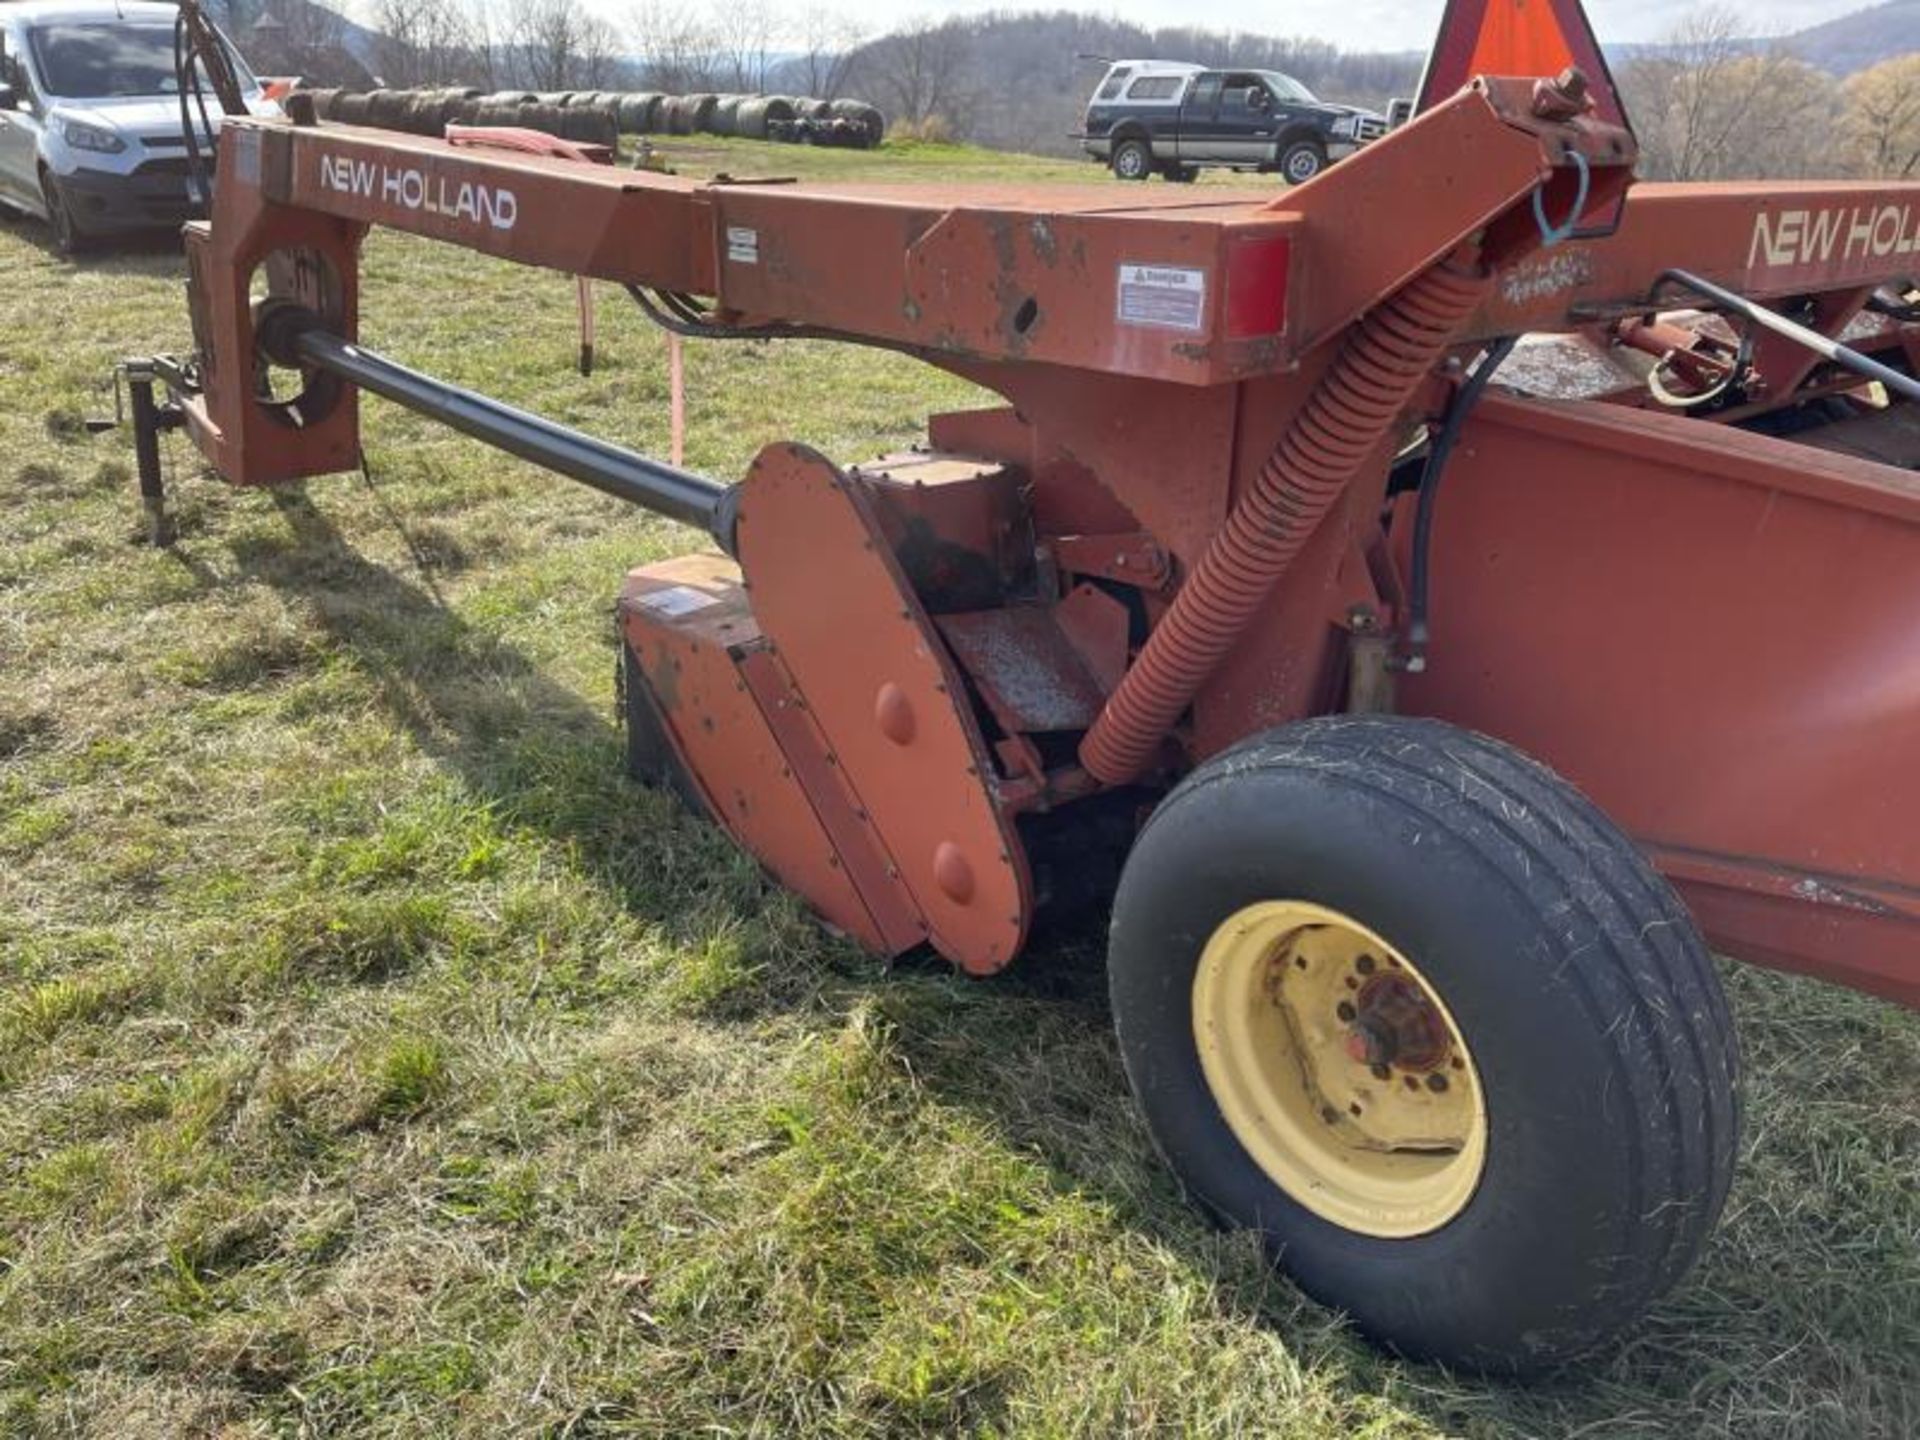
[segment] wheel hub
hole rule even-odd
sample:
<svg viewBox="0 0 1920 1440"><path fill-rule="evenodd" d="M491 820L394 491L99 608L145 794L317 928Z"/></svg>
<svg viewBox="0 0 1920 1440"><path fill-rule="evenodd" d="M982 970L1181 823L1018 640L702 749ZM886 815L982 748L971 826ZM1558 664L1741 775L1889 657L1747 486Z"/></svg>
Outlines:
<svg viewBox="0 0 1920 1440"><path fill-rule="evenodd" d="M1222 924L1207 943L1194 982L1194 1026L1203 1069L1229 1127L1272 1181L1306 1208L1353 1231L1396 1239L1428 1232L1449 1222L1470 1200L1485 1164L1487 1128L1478 1076L1458 1027L1432 984L1404 954L1355 919L1309 902L1271 901L1248 906Z"/></svg>
<svg viewBox="0 0 1920 1440"><path fill-rule="evenodd" d="M1446 1061L1450 1041L1444 1018L1427 999L1421 986L1396 970L1375 974L1363 983L1355 1005L1356 1014L1348 1036L1348 1053L1366 1065L1396 1067L1413 1071L1429 1071Z"/></svg>

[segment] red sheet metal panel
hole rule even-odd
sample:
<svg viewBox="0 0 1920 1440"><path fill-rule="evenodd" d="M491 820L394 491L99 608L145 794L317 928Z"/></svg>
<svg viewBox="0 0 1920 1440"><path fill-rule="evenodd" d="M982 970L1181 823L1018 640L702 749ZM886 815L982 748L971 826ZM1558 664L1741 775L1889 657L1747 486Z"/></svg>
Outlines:
<svg viewBox="0 0 1920 1440"><path fill-rule="evenodd" d="M708 553L679 557L631 572L620 602L623 632L647 680L662 718L711 815L783 885L804 897L825 919L870 949L884 953L917 941L918 932L888 934L859 894L815 805L844 810L827 789L816 785L812 800L741 673L742 662L764 646L734 565L722 556Z"/></svg>
<svg viewBox="0 0 1920 1440"><path fill-rule="evenodd" d="M997 802L990 759L965 701L962 681L890 552L863 491L822 458L799 446L775 445L761 452L744 483L738 527L740 559L763 627L847 780L928 927L927 937L942 954L972 973L990 973L1006 965L1020 950L1031 913L1032 888L1019 838Z"/></svg>
<svg viewBox="0 0 1920 1440"><path fill-rule="evenodd" d="M260 122L234 124L222 132L221 175L231 175L250 147L262 150L268 160L261 175L269 201L394 227L487 253L583 275L711 294L713 283L712 221L705 183L673 176L582 164L571 160L452 146L443 140L333 125L308 128Z"/></svg>
<svg viewBox="0 0 1920 1440"><path fill-rule="evenodd" d="M1261 214L1248 203L1159 206L1127 203L1109 191L1032 192L1014 208L992 208L944 191L917 197L909 191L863 194L857 203L838 193L733 186L713 193L725 241L718 275L721 303L748 315L807 315L820 325L963 357L1002 357L1204 384L1274 367L1286 321L1285 251L1294 218ZM1241 259L1232 288L1259 287L1250 300L1228 303L1236 247L1250 239L1263 242L1271 274L1255 276ZM1237 334L1229 336L1228 313L1238 314Z"/></svg>
<svg viewBox="0 0 1920 1440"><path fill-rule="evenodd" d="M1683 419L1598 405L1487 398L1464 433L1448 474L1433 554L1433 638L1428 672L1404 682L1403 706L1503 736L1563 771L1668 865L1718 943L1920 1004L1920 610L1920 478L1879 464Z"/></svg>

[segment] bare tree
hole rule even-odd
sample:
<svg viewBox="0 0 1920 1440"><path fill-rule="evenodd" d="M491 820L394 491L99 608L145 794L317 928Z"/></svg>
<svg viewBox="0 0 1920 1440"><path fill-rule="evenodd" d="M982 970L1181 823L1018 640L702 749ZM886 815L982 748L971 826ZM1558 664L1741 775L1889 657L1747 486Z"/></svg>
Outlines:
<svg viewBox="0 0 1920 1440"><path fill-rule="evenodd" d="M516 81L533 90L599 88L613 82L617 46L611 27L577 0L506 0L501 12L502 40L511 58Z"/></svg>
<svg viewBox="0 0 1920 1440"><path fill-rule="evenodd" d="M1834 132L1839 96L1834 80L1775 46L1759 45L1740 36L1741 20L1735 12L1710 7L1685 18L1659 53L1637 58L1621 69L1622 91L1642 145L1641 173L1656 178L1686 181L1821 174L1836 168Z"/></svg>
<svg viewBox="0 0 1920 1440"><path fill-rule="evenodd" d="M1852 76L1845 82L1843 129L1855 166L1866 175L1905 178L1920 176L1920 52L1892 58Z"/></svg>
<svg viewBox="0 0 1920 1440"><path fill-rule="evenodd" d="M714 58L720 43L710 22L684 0L646 0L635 11L630 25L638 43L644 80L648 87L670 93L687 93L714 87Z"/></svg>
<svg viewBox="0 0 1920 1440"><path fill-rule="evenodd" d="M474 36L466 11L431 0L379 0L374 9L374 26L380 37L374 62L387 85L404 88L445 85L468 80L474 69Z"/></svg>
<svg viewBox="0 0 1920 1440"><path fill-rule="evenodd" d="M960 22L935 23L923 18L866 46L858 58L859 83L876 91L876 97L895 120L917 129L936 117L964 132L973 102L967 83L970 31Z"/></svg>
<svg viewBox="0 0 1920 1440"><path fill-rule="evenodd" d="M799 51L788 67L794 85L802 94L829 99L840 97L856 52L865 36L859 23L837 11L816 4L801 15L798 32Z"/></svg>
<svg viewBox="0 0 1920 1440"><path fill-rule="evenodd" d="M713 50L712 59L716 82L721 88L737 93L759 93L766 89L768 71L774 55L776 25L772 12L763 0L731 0L717 7L712 28Z"/></svg>

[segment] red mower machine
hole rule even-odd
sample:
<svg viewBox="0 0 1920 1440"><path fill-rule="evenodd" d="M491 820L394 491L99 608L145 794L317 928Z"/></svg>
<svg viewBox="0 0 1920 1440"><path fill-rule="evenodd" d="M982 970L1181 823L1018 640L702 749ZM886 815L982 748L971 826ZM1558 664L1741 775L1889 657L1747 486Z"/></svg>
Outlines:
<svg viewBox="0 0 1920 1440"><path fill-rule="evenodd" d="M1042 907L1086 891L1111 904L1110 989L1123 1060L1153 1135L1186 1189L1226 1224L1255 1228L1301 1284L1404 1353L1499 1370L1547 1366L1620 1332L1690 1267L1723 1207L1740 1125L1736 1041L1708 947L1920 1005L1920 183L1634 185L1635 143L1576 1L1455 0L1413 121L1296 190L708 182L323 123L229 119L211 222L188 227L194 351L135 373L143 458L178 423L228 481L264 486L356 466L360 393L371 392L706 532L709 546L628 575L619 605L634 770L673 787L838 929L881 956L928 946L975 976L1012 964ZM933 417L925 447L855 466L775 442L730 486L619 449L407 369L356 345L359 246L373 224L624 286L661 326L695 338L816 336L893 349L996 391L1005 406ZM159 516L158 465L141 466Z"/></svg>

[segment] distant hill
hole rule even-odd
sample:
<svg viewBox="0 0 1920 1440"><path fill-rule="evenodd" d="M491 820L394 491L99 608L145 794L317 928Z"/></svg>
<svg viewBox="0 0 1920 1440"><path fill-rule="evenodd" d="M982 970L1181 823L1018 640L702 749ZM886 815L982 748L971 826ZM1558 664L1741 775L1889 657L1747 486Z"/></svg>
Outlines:
<svg viewBox="0 0 1920 1440"><path fill-rule="evenodd" d="M937 114L961 136L990 147L1062 155L1079 153L1070 133L1079 127L1088 97L1106 68L1101 58L1178 59L1209 65L1276 69L1296 78L1325 100L1382 108L1391 96L1410 93L1418 77L1421 55L1346 52L1322 41L1224 33L1192 27L1150 29L1103 16L1058 12L997 12L907 28L865 43L850 55L843 90L874 101L891 117L911 122Z"/></svg>
<svg viewBox="0 0 1920 1440"><path fill-rule="evenodd" d="M1788 49L1810 63L1842 77L1898 55L1920 51L1920 0L1892 0L1795 33L1783 42Z"/></svg>
<svg viewBox="0 0 1920 1440"><path fill-rule="evenodd" d="M1112 18L1073 12L997 12L908 27L866 42L849 57L844 88L877 102L890 116L911 121L937 113L960 135L990 147L1063 154L1078 150L1070 134L1079 124L1088 95L1105 67L1083 56L1184 59L1204 64L1276 69L1292 75L1324 99L1379 108L1416 88L1424 53L1345 51L1323 41L1225 33L1192 27L1149 29ZM1920 0L1891 0L1776 40L1753 40L1754 50L1776 43L1840 77L1920 47ZM1658 55L1659 44L1608 45L1609 61L1617 68L1637 56Z"/></svg>

